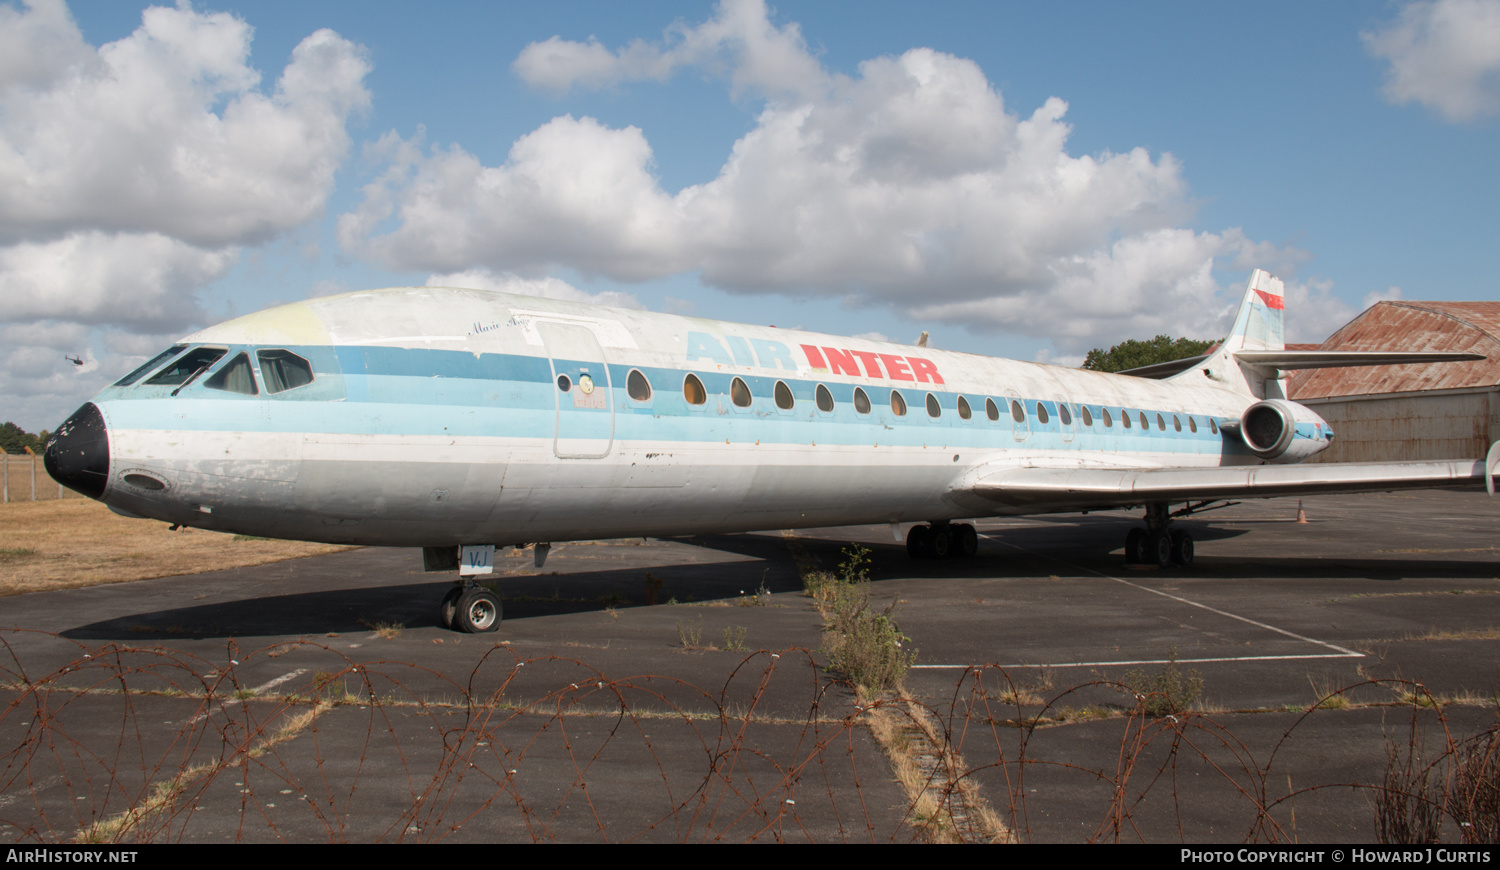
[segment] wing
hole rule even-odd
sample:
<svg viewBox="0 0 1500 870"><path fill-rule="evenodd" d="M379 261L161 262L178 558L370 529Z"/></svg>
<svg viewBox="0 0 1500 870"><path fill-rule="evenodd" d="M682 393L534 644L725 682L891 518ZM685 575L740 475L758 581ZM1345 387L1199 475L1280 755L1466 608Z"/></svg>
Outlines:
<svg viewBox="0 0 1500 870"><path fill-rule="evenodd" d="M1148 468L1065 468L1033 467L991 468L970 478L960 488L962 493L997 506L1002 513L1046 512L1127 507L1154 502L1177 502L1339 493L1375 492L1484 483L1493 497L1493 475L1500 460L1500 442L1495 442L1485 460L1456 460L1371 463Z"/></svg>

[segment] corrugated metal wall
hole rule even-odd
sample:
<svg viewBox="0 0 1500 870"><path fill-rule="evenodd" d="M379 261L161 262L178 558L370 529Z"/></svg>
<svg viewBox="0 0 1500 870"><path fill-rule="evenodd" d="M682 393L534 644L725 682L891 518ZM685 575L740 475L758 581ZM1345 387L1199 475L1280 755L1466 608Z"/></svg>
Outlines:
<svg viewBox="0 0 1500 870"><path fill-rule="evenodd" d="M1336 400L1326 403L1308 402L1308 406L1331 424L1335 433L1335 443L1312 460L1321 462L1388 461L1467 458L1483 459L1493 438L1500 438L1500 390L1441 394L1407 394L1375 399Z"/></svg>

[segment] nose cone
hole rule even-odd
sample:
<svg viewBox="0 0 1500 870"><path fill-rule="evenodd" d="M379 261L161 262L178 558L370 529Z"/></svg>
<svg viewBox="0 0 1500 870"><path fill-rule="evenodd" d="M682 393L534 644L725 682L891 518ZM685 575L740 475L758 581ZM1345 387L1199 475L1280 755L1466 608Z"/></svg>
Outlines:
<svg viewBox="0 0 1500 870"><path fill-rule="evenodd" d="M107 428L100 410L92 403L86 403L60 426L48 442L43 456L47 472L60 483L90 498L99 499L106 487L109 469L109 445Z"/></svg>

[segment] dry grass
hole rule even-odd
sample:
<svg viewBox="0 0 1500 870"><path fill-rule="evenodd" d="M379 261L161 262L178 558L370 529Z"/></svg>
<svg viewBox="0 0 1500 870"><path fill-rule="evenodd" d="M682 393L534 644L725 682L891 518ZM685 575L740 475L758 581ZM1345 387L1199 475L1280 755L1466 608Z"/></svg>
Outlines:
<svg viewBox="0 0 1500 870"><path fill-rule="evenodd" d="M164 522L122 518L98 502L77 499L0 504L0 597L31 592L98 585L256 565L350 549L342 546L267 540L236 540L230 535L186 528L172 533Z"/></svg>

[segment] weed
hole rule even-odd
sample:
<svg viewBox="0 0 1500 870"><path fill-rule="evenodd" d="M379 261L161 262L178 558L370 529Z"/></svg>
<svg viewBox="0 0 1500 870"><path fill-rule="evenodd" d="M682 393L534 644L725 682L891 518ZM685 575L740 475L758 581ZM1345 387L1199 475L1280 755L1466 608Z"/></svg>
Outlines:
<svg viewBox="0 0 1500 870"><path fill-rule="evenodd" d="M1168 662L1160 672L1154 675L1149 675L1142 671L1130 671L1124 675L1123 682L1136 697L1144 714L1152 719L1183 713L1201 696L1203 682L1201 674L1193 669L1184 676L1177 666L1177 652L1174 646L1169 648Z"/></svg>
<svg viewBox="0 0 1500 870"><path fill-rule="evenodd" d="M845 547L841 552L845 559L839 563L839 579L846 583L854 583L860 581L867 580L872 562L871 550L856 544L852 544Z"/></svg>
<svg viewBox="0 0 1500 870"><path fill-rule="evenodd" d="M821 605L832 601L836 588L839 584L839 580L834 574L824 571L811 571L803 575L803 582L804 594L812 598Z"/></svg>
<svg viewBox="0 0 1500 870"><path fill-rule="evenodd" d="M694 621L678 621L677 630L679 642L684 649L691 650L703 649L702 640L702 626L703 618L701 614Z"/></svg>
<svg viewBox="0 0 1500 870"><path fill-rule="evenodd" d="M18 560L27 557L38 555L38 551L34 548L14 547L7 547L5 548L0 548L0 561L4 561L13 559Z"/></svg>
<svg viewBox="0 0 1500 870"><path fill-rule="evenodd" d="M1347 709L1351 705L1346 693L1336 685L1335 679L1326 675L1320 678L1316 678L1310 673L1308 678L1315 695L1314 709Z"/></svg>
<svg viewBox="0 0 1500 870"><path fill-rule="evenodd" d="M744 643L747 631L746 627L736 626L730 626L725 629L723 637L723 649L730 651L741 651L747 649Z"/></svg>
<svg viewBox="0 0 1500 870"><path fill-rule="evenodd" d="M596 602L606 608L613 608L628 603L628 599L616 592L612 591L598 596Z"/></svg>
<svg viewBox="0 0 1500 870"><path fill-rule="evenodd" d="M832 605L828 631L825 635L823 648L831 669L843 674L866 693L880 693L896 689L916 658L916 650L909 649L910 639L902 634L894 619L895 601L878 613L871 610L867 581L851 584L839 583Z"/></svg>
<svg viewBox="0 0 1500 870"><path fill-rule="evenodd" d="M647 572L645 578L646 594L645 592L647 606L655 606L658 602L659 593L664 589L664 581L653 573Z"/></svg>
<svg viewBox="0 0 1500 870"><path fill-rule="evenodd" d="M362 618L358 621L365 627L374 631L379 638L388 640L398 638L404 630L404 623L380 621L372 624Z"/></svg>
<svg viewBox="0 0 1500 870"><path fill-rule="evenodd" d="M999 697L1001 703L1014 706L1035 705L1043 703L1042 693L1053 689L1054 681L1052 673L1049 669L1041 669L1035 680L1025 683L1008 682L1006 687Z"/></svg>
<svg viewBox="0 0 1500 870"><path fill-rule="evenodd" d="M256 536L235 534L232 538L232 542L263 541L271 541L276 539Z"/></svg>

